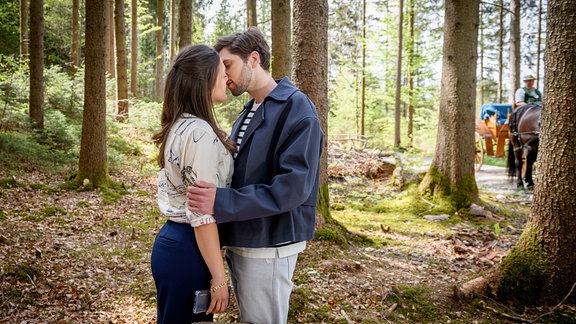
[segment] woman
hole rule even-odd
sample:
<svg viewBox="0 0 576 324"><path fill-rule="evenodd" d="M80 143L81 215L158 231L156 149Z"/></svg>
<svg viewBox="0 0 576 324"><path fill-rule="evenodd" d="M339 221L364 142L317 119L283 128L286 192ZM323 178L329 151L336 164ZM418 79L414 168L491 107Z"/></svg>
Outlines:
<svg viewBox="0 0 576 324"><path fill-rule="evenodd" d="M154 143L159 146L158 162L161 167L158 186L158 204L167 221L159 231L152 250L151 267L157 291L158 323L188 323L198 321L211 321L214 313L225 311L228 304L228 294L227 283L215 220L212 215L193 214L186 209L186 187L194 184L196 180L208 181L221 186L229 186L233 169L233 161L231 153L236 147L219 128L214 116L213 102L222 102L226 100L226 87L227 77L224 66L216 51L204 45L196 45L183 48L175 59L166 81L160 131L153 136ZM196 291L210 289L211 302L206 313L195 314L193 308Z"/></svg>

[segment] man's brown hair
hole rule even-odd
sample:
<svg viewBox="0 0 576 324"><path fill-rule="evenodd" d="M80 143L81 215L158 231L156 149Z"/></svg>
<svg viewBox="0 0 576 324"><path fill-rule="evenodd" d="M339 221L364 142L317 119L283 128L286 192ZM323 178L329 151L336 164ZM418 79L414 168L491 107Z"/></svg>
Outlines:
<svg viewBox="0 0 576 324"><path fill-rule="evenodd" d="M238 55L245 62L247 61L250 54L254 51L258 52L260 57L260 65L264 70L269 72L270 66L270 48L264 37L263 33L256 27L250 27L243 32L233 34L226 36L220 37L214 47L217 52L220 52L223 48L227 48L231 54Z"/></svg>

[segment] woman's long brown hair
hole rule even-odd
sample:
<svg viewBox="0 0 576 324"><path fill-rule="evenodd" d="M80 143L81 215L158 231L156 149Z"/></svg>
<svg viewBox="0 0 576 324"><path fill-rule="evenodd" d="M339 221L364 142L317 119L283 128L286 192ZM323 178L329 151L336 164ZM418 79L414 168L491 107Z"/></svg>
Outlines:
<svg viewBox="0 0 576 324"><path fill-rule="evenodd" d="M231 152L235 150L235 145L218 126L214 113L214 108L212 100L212 89L216 83L220 61L217 51L205 45L192 45L182 49L175 59L166 79L163 107L161 118L161 128L152 138L156 146L159 146L158 164L164 168L164 152L169 132L176 120L184 113L189 113L206 121L212 128L225 147Z"/></svg>

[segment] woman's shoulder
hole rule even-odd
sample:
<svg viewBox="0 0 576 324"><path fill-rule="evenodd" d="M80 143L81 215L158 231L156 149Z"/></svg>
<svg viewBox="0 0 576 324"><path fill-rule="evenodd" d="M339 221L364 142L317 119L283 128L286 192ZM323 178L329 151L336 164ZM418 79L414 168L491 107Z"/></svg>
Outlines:
<svg viewBox="0 0 576 324"><path fill-rule="evenodd" d="M193 115L185 113L179 118L177 123L175 124L176 128L176 132L181 134L181 135L193 133L207 133L210 135L215 135L214 131L208 122L203 119Z"/></svg>

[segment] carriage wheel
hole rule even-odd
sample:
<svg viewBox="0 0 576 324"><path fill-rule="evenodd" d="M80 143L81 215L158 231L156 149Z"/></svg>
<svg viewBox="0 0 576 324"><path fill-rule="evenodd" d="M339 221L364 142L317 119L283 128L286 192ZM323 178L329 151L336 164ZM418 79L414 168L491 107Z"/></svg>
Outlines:
<svg viewBox="0 0 576 324"><path fill-rule="evenodd" d="M475 165L475 171L479 171L483 163L484 155L485 151L484 150L483 139L481 135L477 132L475 134L475 162L474 167Z"/></svg>

